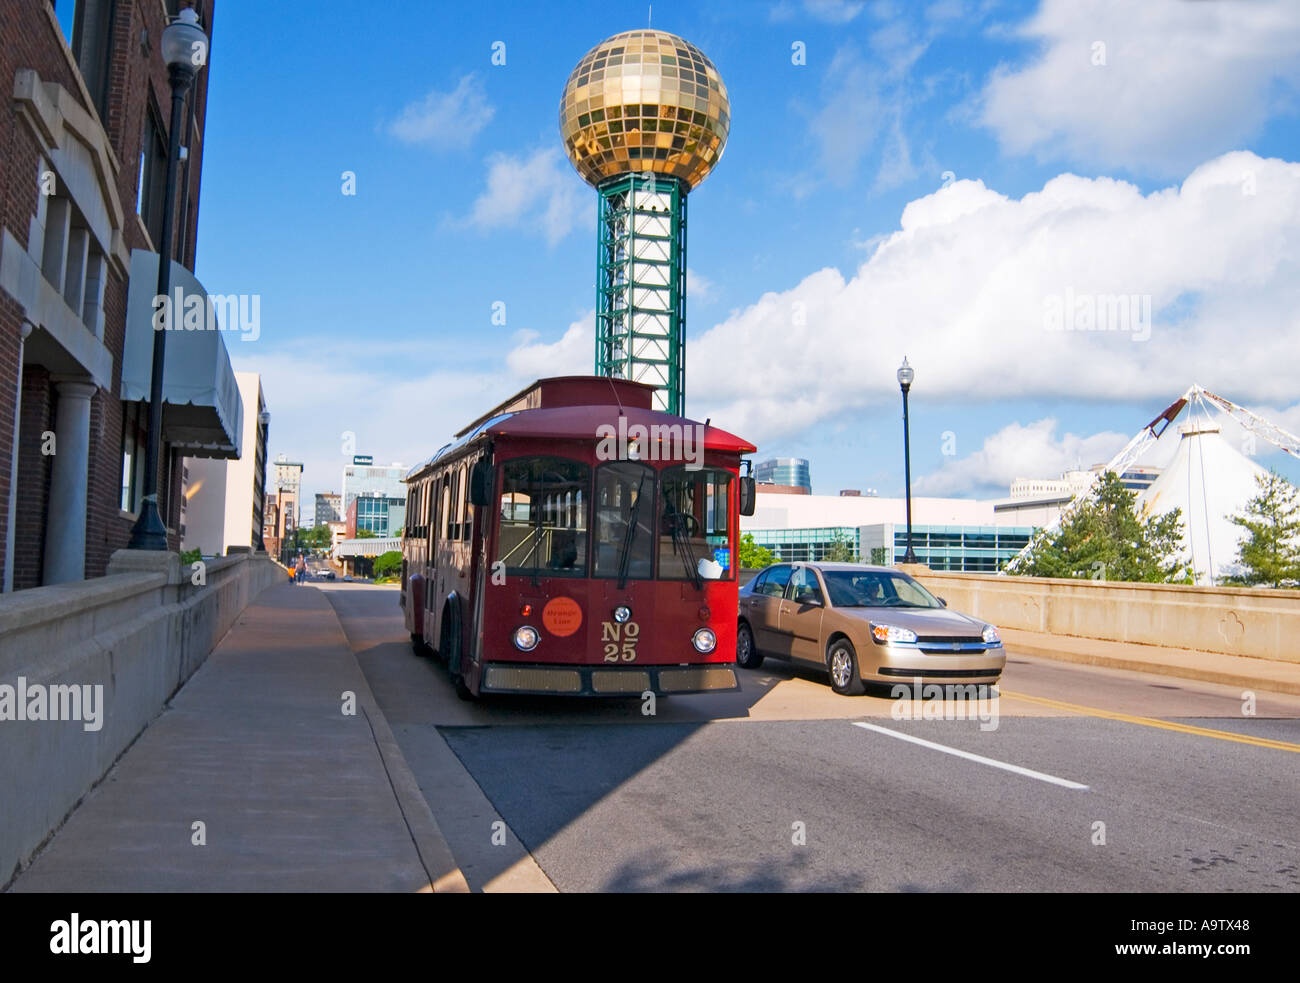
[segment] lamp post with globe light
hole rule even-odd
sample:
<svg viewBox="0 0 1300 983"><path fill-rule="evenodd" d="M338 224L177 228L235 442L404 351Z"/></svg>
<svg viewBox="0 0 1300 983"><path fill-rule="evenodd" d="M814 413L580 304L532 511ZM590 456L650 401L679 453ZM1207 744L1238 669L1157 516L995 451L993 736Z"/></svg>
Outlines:
<svg viewBox="0 0 1300 983"><path fill-rule="evenodd" d="M162 224L158 255L158 275L155 308L160 302L163 324L154 324L148 439L145 462L143 496L139 515L131 531L128 549L163 551L168 550L167 531L158 507L159 490L158 469L162 423L162 401L166 334L177 311L168 312L176 185L178 172L185 95L200 70L207 62L208 41L193 10L186 7L161 33L161 52L168 69L172 100Z"/></svg>
<svg viewBox="0 0 1300 983"><path fill-rule="evenodd" d="M910 446L908 404L908 394L914 378L914 370L910 366L905 355L902 366L898 369L897 376L903 396L904 424L907 541L904 563L915 564L917 559L913 551L912 517L910 479Z"/></svg>

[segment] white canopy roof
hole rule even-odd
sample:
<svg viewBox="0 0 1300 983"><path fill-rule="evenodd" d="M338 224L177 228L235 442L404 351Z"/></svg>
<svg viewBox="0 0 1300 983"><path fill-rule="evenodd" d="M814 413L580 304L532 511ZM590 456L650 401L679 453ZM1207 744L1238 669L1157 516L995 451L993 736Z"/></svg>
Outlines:
<svg viewBox="0 0 1300 983"><path fill-rule="evenodd" d="M1231 522L1230 516L1244 514L1248 502L1259 493L1255 478L1266 471L1224 439L1218 427L1206 422L1181 427L1181 438L1172 458L1161 475L1139 496L1138 505L1148 507L1153 515L1163 515L1175 508L1180 508L1184 531L1183 545L1185 558L1189 557L1197 584L1211 584L1220 578L1240 572L1239 549L1245 530Z"/></svg>

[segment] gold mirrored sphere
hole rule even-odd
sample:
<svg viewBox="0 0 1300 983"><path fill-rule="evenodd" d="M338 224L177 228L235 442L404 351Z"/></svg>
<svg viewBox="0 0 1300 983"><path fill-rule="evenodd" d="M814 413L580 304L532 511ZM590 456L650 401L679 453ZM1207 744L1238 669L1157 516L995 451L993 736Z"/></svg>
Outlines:
<svg viewBox="0 0 1300 983"><path fill-rule="evenodd" d="M566 153L581 177L593 186L630 173L654 172L679 178L691 189L707 177L722 155L729 131L730 109L726 88L715 66L696 46L673 34L656 30L637 30L616 34L592 48L580 61L566 83L559 111L559 123Z"/></svg>

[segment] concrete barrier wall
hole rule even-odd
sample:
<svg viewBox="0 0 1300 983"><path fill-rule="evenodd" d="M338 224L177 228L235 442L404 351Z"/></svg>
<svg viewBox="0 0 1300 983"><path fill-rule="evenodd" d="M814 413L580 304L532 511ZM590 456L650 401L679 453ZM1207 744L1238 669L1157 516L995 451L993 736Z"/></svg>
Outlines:
<svg viewBox="0 0 1300 983"><path fill-rule="evenodd" d="M263 588L286 577L284 569L263 555L246 554L206 560L201 572L180 565L176 555L118 552L104 578L0 595L0 687L12 687L15 698L21 676L30 695L33 687L91 686L92 701L81 709L83 718L94 704L94 686L102 687L98 721L0 720L0 886L28 864L33 854L206 658L248 604ZM5 716L5 690L0 688L0 717Z"/></svg>
<svg viewBox="0 0 1300 983"><path fill-rule="evenodd" d="M951 607L1002 627L1095 639L1164 646L1300 663L1300 591L1288 590L1127 583L953 573L909 569L931 592L946 599Z"/></svg>

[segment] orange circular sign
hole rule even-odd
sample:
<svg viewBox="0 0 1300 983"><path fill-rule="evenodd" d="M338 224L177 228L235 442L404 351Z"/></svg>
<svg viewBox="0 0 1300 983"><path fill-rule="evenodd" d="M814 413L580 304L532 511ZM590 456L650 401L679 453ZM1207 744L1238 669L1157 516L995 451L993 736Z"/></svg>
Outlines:
<svg viewBox="0 0 1300 983"><path fill-rule="evenodd" d="M567 597L557 597L547 602L542 612L542 622L547 631L559 637L566 637L575 633L580 627L582 620L582 610L576 601Z"/></svg>

